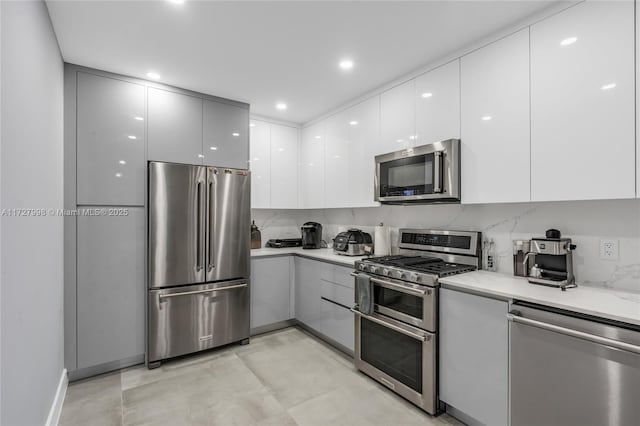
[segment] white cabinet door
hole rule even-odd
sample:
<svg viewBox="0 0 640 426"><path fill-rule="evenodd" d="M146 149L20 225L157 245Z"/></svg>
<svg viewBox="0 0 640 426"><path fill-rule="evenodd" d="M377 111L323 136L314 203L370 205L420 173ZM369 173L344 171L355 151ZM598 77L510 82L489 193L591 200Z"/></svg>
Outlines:
<svg viewBox="0 0 640 426"><path fill-rule="evenodd" d="M321 295L321 274L323 263L318 261L296 257L295 260L295 318L306 325L316 330L320 331L322 320Z"/></svg>
<svg viewBox="0 0 640 426"><path fill-rule="evenodd" d="M630 198L635 196L635 184L634 5L632 1L607 2L587 1L531 26L531 176L532 200L537 201L557 200Z"/></svg>
<svg viewBox="0 0 640 426"><path fill-rule="evenodd" d="M529 29L527 28L461 58L461 153L462 203L526 202L530 200L530 151L529 90Z"/></svg>
<svg viewBox="0 0 640 426"><path fill-rule="evenodd" d="M415 93L415 80L410 80L381 94L381 134L380 145L375 154L381 154L409 148L415 146L415 101L414 97Z"/></svg>
<svg viewBox="0 0 640 426"><path fill-rule="evenodd" d="M325 153L325 208L347 207L349 204L348 177L349 157L349 116L348 111L343 111L332 116L326 120L325 128L326 130Z"/></svg>
<svg viewBox="0 0 640 426"><path fill-rule="evenodd" d="M144 205L145 171L145 86L82 72L77 72L77 112L76 117L77 147L77 203L81 205Z"/></svg>
<svg viewBox="0 0 640 426"><path fill-rule="evenodd" d="M508 422L508 322L506 316L508 312L508 303L506 302L441 288L439 305L440 313L440 353L439 360L440 382L440 399L483 424L499 426L506 426Z"/></svg>
<svg viewBox="0 0 640 426"><path fill-rule="evenodd" d="M324 122L322 122L303 129L300 148L300 158L299 177L300 181L299 190L299 207L304 209L321 208L325 208L325 152L324 148L325 142L325 135Z"/></svg>
<svg viewBox="0 0 640 426"><path fill-rule="evenodd" d="M250 127L250 156L251 182L251 204L252 208L270 208L270 182L271 168L270 164L271 158L270 139L271 129L270 124L262 121L252 120Z"/></svg>
<svg viewBox="0 0 640 426"><path fill-rule="evenodd" d="M148 88L148 160L192 164L202 164L203 156L202 152L203 136L203 99L156 88Z"/></svg>
<svg viewBox="0 0 640 426"><path fill-rule="evenodd" d="M298 129L293 127L271 124L271 197L270 208L298 208Z"/></svg>
<svg viewBox="0 0 640 426"><path fill-rule="evenodd" d="M375 159L375 148L379 146L380 130L380 97L376 96L349 109L349 133L347 177L348 187L347 207L370 207L379 205L374 199Z"/></svg>
<svg viewBox="0 0 640 426"><path fill-rule="evenodd" d="M416 125L416 145L422 145L453 138L460 139L460 59L455 60L428 72L416 78L415 83Z"/></svg>
<svg viewBox="0 0 640 426"><path fill-rule="evenodd" d="M248 169L249 143L249 109L214 101L204 100L203 113L204 120L203 135L203 160L205 165L244 169Z"/></svg>
<svg viewBox="0 0 640 426"><path fill-rule="evenodd" d="M637 104L640 103L640 63L637 59L640 58L640 31L637 30L640 25L640 4L638 4L638 0L636 0L636 102L636 135L640 135L640 105ZM640 143L636 139L636 177L637 181L636 186L636 197L640 198Z"/></svg>
<svg viewBox="0 0 640 426"><path fill-rule="evenodd" d="M292 318L290 310L290 298L291 290L290 269L291 255L282 257L262 258L255 258L251 260L251 329L288 320Z"/></svg>

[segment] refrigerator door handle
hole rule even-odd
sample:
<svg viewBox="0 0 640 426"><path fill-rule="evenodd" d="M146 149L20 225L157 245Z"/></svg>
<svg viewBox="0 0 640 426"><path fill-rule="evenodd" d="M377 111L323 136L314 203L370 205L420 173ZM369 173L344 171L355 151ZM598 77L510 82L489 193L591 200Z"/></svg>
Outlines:
<svg viewBox="0 0 640 426"><path fill-rule="evenodd" d="M204 220L204 211L203 213L204 208L202 200L203 197L202 182L197 182L197 223L196 230L197 228L196 243L197 244L196 251L196 270L201 271L203 268L203 263L202 261L204 256L203 243L203 236L204 232L202 228Z"/></svg>
<svg viewBox="0 0 640 426"><path fill-rule="evenodd" d="M208 223L206 235L207 241L207 270L210 271L214 268L213 257L214 247L212 235L211 235L214 229L214 207L213 205L215 198L213 191L214 191L214 182L209 179L208 186L208 194L207 198L208 212Z"/></svg>

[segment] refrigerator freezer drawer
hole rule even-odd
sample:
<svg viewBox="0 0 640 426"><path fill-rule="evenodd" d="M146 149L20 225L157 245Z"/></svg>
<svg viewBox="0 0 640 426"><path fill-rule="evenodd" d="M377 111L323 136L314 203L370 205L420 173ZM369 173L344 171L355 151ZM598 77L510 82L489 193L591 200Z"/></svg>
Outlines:
<svg viewBox="0 0 640 426"><path fill-rule="evenodd" d="M149 291L148 334L148 361L153 362L215 347L249 338L249 309L250 303L249 280L230 281Z"/></svg>

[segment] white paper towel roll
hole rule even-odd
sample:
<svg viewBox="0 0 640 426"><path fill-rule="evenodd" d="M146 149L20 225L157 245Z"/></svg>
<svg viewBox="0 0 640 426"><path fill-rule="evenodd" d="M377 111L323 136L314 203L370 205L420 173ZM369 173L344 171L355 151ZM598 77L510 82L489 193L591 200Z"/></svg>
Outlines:
<svg viewBox="0 0 640 426"><path fill-rule="evenodd" d="M390 255L391 251L390 242L390 230L388 226L383 224L379 224L381 225L375 227L374 236L374 252L376 256L385 256Z"/></svg>

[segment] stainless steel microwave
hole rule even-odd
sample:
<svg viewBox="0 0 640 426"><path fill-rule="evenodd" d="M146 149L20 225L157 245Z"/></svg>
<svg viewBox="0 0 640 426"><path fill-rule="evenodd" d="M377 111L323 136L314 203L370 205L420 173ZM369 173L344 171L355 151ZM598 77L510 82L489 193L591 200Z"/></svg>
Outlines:
<svg viewBox="0 0 640 426"><path fill-rule="evenodd" d="M434 143L376 156L375 200L388 204L411 204L415 203L460 202L460 139L450 139Z"/></svg>

